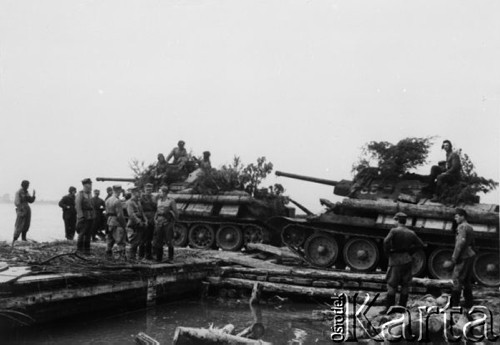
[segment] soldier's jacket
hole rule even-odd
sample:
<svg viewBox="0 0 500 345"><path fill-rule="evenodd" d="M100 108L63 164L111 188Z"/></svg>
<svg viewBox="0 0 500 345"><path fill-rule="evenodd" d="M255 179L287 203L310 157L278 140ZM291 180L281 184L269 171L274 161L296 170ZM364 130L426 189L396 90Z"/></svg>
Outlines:
<svg viewBox="0 0 500 345"><path fill-rule="evenodd" d="M157 202L157 210L155 216L155 220L160 222L169 220L173 219L177 220L179 216L179 215L176 204L174 199L168 197L164 200L163 201L160 197Z"/></svg>
<svg viewBox="0 0 500 345"><path fill-rule="evenodd" d="M22 188L16 192L15 197L14 203L15 203L17 213L20 215L24 215L28 212L30 208L29 203L33 203L35 201L35 197L34 196L30 196L28 191Z"/></svg>
<svg viewBox="0 0 500 345"><path fill-rule="evenodd" d="M458 153L454 151L453 151L449 153L448 152L446 159L446 173L458 177L460 177L461 171L461 164L460 157Z"/></svg>
<svg viewBox="0 0 500 345"><path fill-rule="evenodd" d="M126 204L128 216L129 216L127 226L132 228L141 223L145 221L145 217L144 214L143 209L140 202L132 199L129 199Z"/></svg>
<svg viewBox="0 0 500 345"><path fill-rule="evenodd" d="M62 208L63 211L63 215L69 215L74 216L76 215L75 202L75 196L71 194L70 194L63 196L58 205Z"/></svg>
<svg viewBox="0 0 500 345"><path fill-rule="evenodd" d="M92 198L90 193L87 193L82 190L77 193L75 200L75 207L77 215L77 219L91 220L95 218L95 214L92 202Z"/></svg>
<svg viewBox="0 0 500 345"><path fill-rule="evenodd" d="M155 199L152 194L148 195L144 193L141 197L140 202L147 219L150 220L154 219L154 216L156 212L157 208L157 203Z"/></svg>
<svg viewBox="0 0 500 345"><path fill-rule="evenodd" d="M472 226L465 221L458 226L456 236L455 246L454 251L452 255L452 261L456 263L460 262L464 259L474 256L477 253L473 250L474 242L474 235Z"/></svg>
<svg viewBox="0 0 500 345"><path fill-rule="evenodd" d="M108 218L107 223L110 226L118 226L126 228L126 223L123 211L122 201L113 195L109 199L105 200L106 212Z"/></svg>
<svg viewBox="0 0 500 345"><path fill-rule="evenodd" d="M412 253L424 247L424 243L420 239L415 233L415 232L403 226L398 226L398 227L391 229L389 233L384 240L384 250L389 259L388 266L396 266L406 264L412 261Z"/></svg>

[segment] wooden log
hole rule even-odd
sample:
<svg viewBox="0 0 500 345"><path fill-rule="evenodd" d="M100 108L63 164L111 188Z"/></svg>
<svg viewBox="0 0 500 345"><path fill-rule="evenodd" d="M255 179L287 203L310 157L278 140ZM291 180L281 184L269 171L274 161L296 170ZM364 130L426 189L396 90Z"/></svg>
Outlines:
<svg viewBox="0 0 500 345"><path fill-rule="evenodd" d="M252 250L256 250L272 254L280 257L281 258L290 258L300 260L302 259L296 254L292 252L287 248L286 247L280 248L273 246L265 244L255 243L248 243L246 246L247 248Z"/></svg>
<svg viewBox="0 0 500 345"><path fill-rule="evenodd" d="M403 212L412 217L418 217L453 220L456 208L438 204L428 204L418 205L399 202L395 202L391 200L373 200L353 199L347 198L342 201L341 206L348 209L355 209L361 212L376 212L381 214L392 215L398 212ZM468 221L472 223L499 225L499 219L498 206L494 205L488 210L472 205L464 206L468 215Z"/></svg>
<svg viewBox="0 0 500 345"><path fill-rule="evenodd" d="M363 274L352 272L328 270L319 270L303 268L293 268L275 265L277 267L262 268L226 267L221 267L221 276L228 277L233 277L233 274L252 274L258 276L290 276L299 278L310 278L314 281L318 280L335 281L350 280L348 281L368 282L386 284L386 278L385 274ZM452 280L443 280L413 277L411 285L423 287L433 287L443 289L450 289L452 286Z"/></svg>
<svg viewBox="0 0 500 345"><path fill-rule="evenodd" d="M142 332L139 332L135 337L135 342L140 345L160 345L160 342L156 340L148 335Z"/></svg>
<svg viewBox="0 0 500 345"><path fill-rule="evenodd" d="M249 344L254 345L258 344L265 345L270 345L271 343L260 340L255 340L228 334L221 332L218 330L199 328L181 327L177 327L173 339L173 344L176 345L207 344Z"/></svg>

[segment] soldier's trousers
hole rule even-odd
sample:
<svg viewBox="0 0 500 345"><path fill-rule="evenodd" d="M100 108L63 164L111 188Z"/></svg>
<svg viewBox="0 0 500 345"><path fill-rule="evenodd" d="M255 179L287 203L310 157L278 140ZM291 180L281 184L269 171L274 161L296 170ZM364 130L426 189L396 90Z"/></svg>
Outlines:
<svg viewBox="0 0 500 345"><path fill-rule="evenodd" d="M16 209L16 217L14 235L13 237L14 241L18 239L21 234L23 238L21 239L26 240L26 234L28 231L30 226L31 220L31 209L28 207L24 208L20 208Z"/></svg>
<svg viewBox="0 0 500 345"><path fill-rule="evenodd" d="M142 242L143 237L144 233L144 227L142 226L136 225L132 227L127 227L127 231L129 242L130 247L129 248L129 258L134 259L135 259L137 251L137 249Z"/></svg>
<svg viewBox="0 0 500 345"><path fill-rule="evenodd" d="M452 305L458 305L463 288L463 292L466 306L468 307L472 306L472 265L474 257L470 257L465 259L464 259L455 265L453 270L452 277L453 284L452 293Z"/></svg>
<svg viewBox="0 0 500 345"><path fill-rule="evenodd" d="M144 257L147 259L151 259L152 255L152 243L153 237L155 230L155 225L153 220L148 220L148 224L147 225L143 230L143 234L141 243L139 245L139 258L143 258Z"/></svg>
<svg viewBox="0 0 500 345"><path fill-rule="evenodd" d="M82 251L90 254L90 244L92 232L93 219L84 219L78 221L76 225L76 232L78 233L77 242L77 251Z"/></svg>
<svg viewBox="0 0 500 345"><path fill-rule="evenodd" d="M173 248L173 229L174 223L169 221L158 221L155 227L152 244L153 248L156 249L163 248L165 242L169 248Z"/></svg>
<svg viewBox="0 0 500 345"><path fill-rule="evenodd" d="M73 240L75 235L76 225L76 215L74 214L63 214L63 217L65 229L65 235L66 239L71 240Z"/></svg>
<svg viewBox="0 0 500 345"><path fill-rule="evenodd" d="M409 286L412 280L412 263L410 262L405 264L393 266L389 266L386 277L388 292L392 294L396 291L398 286L401 286L401 294L408 294Z"/></svg>
<svg viewBox="0 0 500 345"><path fill-rule="evenodd" d="M111 255L114 244L116 244L118 248L118 253L123 256L125 253L127 235L125 229L119 226L115 226L109 225L109 230L107 236L107 248L106 253Z"/></svg>

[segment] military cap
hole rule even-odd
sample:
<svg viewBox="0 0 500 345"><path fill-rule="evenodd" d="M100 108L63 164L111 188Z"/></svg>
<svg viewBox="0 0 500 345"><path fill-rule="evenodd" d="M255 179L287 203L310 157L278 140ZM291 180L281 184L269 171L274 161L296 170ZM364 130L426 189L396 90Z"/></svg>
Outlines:
<svg viewBox="0 0 500 345"><path fill-rule="evenodd" d="M211 155L210 151L204 151L203 154L205 156L210 156Z"/></svg>
<svg viewBox="0 0 500 345"><path fill-rule="evenodd" d="M24 187L25 187L29 186L30 182L28 180L24 180L21 182L21 186Z"/></svg>
<svg viewBox="0 0 500 345"><path fill-rule="evenodd" d="M132 187L131 187L127 190L130 192L140 191L138 190L140 189L136 186Z"/></svg>
<svg viewBox="0 0 500 345"><path fill-rule="evenodd" d="M178 145L185 145L185 141L181 140L179 140L178 143Z"/></svg>
<svg viewBox="0 0 500 345"><path fill-rule="evenodd" d="M106 191L108 191L108 192L113 190L113 188L112 187L108 187L107 186Z"/></svg>
<svg viewBox="0 0 500 345"><path fill-rule="evenodd" d="M117 184L118 185L113 185L112 189L117 191L118 190L122 190L122 186Z"/></svg>
<svg viewBox="0 0 500 345"><path fill-rule="evenodd" d="M406 219L407 217L407 215L406 214L402 212L399 212L395 214L394 219Z"/></svg>
<svg viewBox="0 0 500 345"><path fill-rule="evenodd" d="M81 181L82 185L89 184L93 183L91 182L93 181L89 178L86 178Z"/></svg>
<svg viewBox="0 0 500 345"><path fill-rule="evenodd" d="M168 193L169 189L169 187L165 185L164 185L160 187L160 190L164 191L162 192Z"/></svg>
<svg viewBox="0 0 500 345"><path fill-rule="evenodd" d="M69 193L74 192L78 191L77 190L76 187L72 186L70 186L68 190Z"/></svg>
<svg viewBox="0 0 500 345"><path fill-rule="evenodd" d="M146 183L145 186L147 188L153 188L153 184L151 183Z"/></svg>

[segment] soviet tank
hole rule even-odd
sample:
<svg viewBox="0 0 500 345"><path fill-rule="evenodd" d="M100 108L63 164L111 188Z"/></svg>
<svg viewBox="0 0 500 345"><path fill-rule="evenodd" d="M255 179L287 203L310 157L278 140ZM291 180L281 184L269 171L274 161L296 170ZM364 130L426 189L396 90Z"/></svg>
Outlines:
<svg viewBox="0 0 500 345"><path fill-rule="evenodd" d="M196 192L194 187L199 176L203 173L201 169L194 169L188 174L176 174L174 165L174 178L166 178L171 192L167 195L176 201L180 216L174 227L174 245L180 247L188 245L194 248L201 249L219 248L230 251L240 250L247 243L273 243L280 242L279 234L273 236L266 222L268 219L279 216L286 217L294 217L295 209L285 205L284 198L272 196L261 192L261 197L256 198L243 191L237 190L220 192L216 194L201 194ZM147 182L153 182L156 191L162 182L145 179L102 177L97 177L96 181L113 181L134 183L141 187Z"/></svg>
<svg viewBox="0 0 500 345"><path fill-rule="evenodd" d="M323 213L303 218L275 217L269 221L269 225L281 233L282 240L285 244L303 255L312 264L319 267L329 267L346 268L360 272L369 272L387 269L387 261L383 249L383 239L395 224L393 217L398 211L408 214L407 226L415 231L427 246L413 255L413 274L419 276L427 275L433 278L446 279L451 277L451 270L443 267L444 262L451 259L454 246L456 225L453 220L455 207L461 206L468 212L468 221L474 228L476 256L472 267L476 281L487 286L499 286L499 206L494 204L453 205L454 207L431 201L422 192L428 184L426 176L411 174L391 179L383 179L378 176L376 169L358 174L353 181L346 180L334 181L276 171L275 175L333 186L335 194L344 198L339 202L334 203L324 199L319 202L327 208Z"/></svg>

